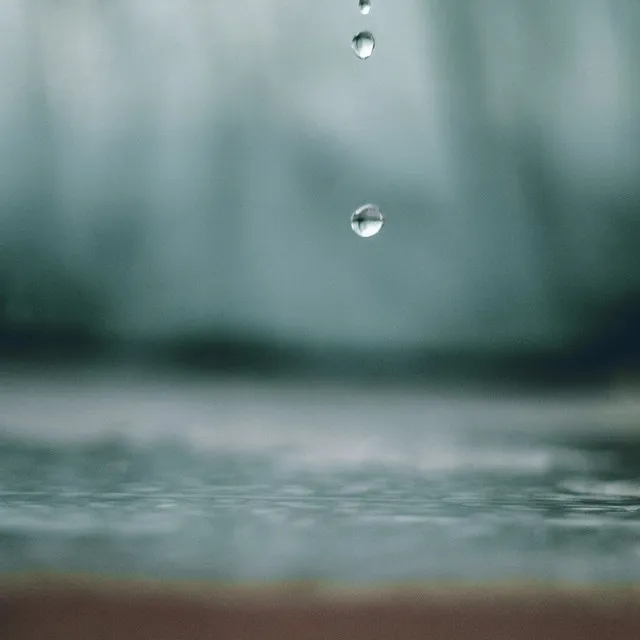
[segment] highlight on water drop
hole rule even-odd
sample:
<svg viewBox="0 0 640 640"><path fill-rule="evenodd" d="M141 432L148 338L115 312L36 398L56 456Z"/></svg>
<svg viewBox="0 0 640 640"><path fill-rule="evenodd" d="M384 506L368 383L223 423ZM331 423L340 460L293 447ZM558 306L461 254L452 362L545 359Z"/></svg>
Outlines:
<svg viewBox="0 0 640 640"><path fill-rule="evenodd" d="M370 12L371 8L371 4L370 0L359 0L359 7L360 13L364 15L368 15Z"/></svg>
<svg viewBox="0 0 640 640"><path fill-rule="evenodd" d="M373 204L365 204L354 211L350 221L352 230L359 236L365 238L371 237L379 233L383 226L385 221L384 217L377 206Z"/></svg>
<svg viewBox="0 0 640 640"><path fill-rule="evenodd" d="M355 35L352 40L351 46L356 56L362 60L369 58L373 53L375 46L375 41L372 33L367 31L362 31Z"/></svg>

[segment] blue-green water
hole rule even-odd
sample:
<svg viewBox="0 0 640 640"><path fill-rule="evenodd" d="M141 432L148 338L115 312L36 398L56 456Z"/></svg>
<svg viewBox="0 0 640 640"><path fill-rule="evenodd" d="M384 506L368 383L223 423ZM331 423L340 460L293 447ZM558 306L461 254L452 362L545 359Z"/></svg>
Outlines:
<svg viewBox="0 0 640 640"><path fill-rule="evenodd" d="M7 572L31 570L84 571L128 576L213 578L237 581L263 579L319 579L349 582L455 579L482 580L511 578L587 582L620 582L640 579L640 439L638 403L627 398L508 398L431 394L425 391L176 379L142 380L134 376L85 374L50 377L4 374L0 392L0 568Z"/></svg>

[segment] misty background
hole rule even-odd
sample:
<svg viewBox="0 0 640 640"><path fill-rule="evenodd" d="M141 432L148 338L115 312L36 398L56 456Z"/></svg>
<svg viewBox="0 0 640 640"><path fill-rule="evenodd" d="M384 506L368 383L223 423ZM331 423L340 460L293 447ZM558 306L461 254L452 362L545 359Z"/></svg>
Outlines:
<svg viewBox="0 0 640 640"><path fill-rule="evenodd" d="M607 380L640 370L640 75L640 4L635 0L476 0L472 2L374 0L370 16L360 16L356 0L208 2L196 0L66 0L59 2L1 0L0 39L0 356L7 358L101 355L109 359L158 357L225 370L289 369L382 374L463 372L531 374L541 379L584 376ZM365 202L378 203L388 222L378 237L364 241L349 230L350 212ZM370 60L359 61L350 50L350 38L361 29L372 30L378 44Z"/></svg>

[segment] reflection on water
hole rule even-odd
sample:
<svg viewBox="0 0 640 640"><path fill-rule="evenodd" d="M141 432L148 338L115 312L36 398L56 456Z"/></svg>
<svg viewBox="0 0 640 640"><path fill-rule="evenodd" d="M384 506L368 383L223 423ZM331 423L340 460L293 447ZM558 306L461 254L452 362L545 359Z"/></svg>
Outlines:
<svg viewBox="0 0 640 640"><path fill-rule="evenodd" d="M193 380L132 381L122 378L81 377L53 380L4 377L0 395L0 569L5 572L31 569L92 571L126 575L208 577L234 580L312 578L343 581L513 578L613 582L640 579L640 434L636 404L589 399L508 399L435 397L422 391L391 391Z"/></svg>

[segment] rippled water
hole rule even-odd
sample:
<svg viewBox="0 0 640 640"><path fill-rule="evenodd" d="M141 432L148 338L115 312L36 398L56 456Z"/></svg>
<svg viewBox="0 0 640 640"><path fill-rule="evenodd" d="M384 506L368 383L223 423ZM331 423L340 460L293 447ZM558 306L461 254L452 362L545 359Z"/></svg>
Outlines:
<svg viewBox="0 0 640 640"><path fill-rule="evenodd" d="M418 391L193 380L135 380L120 376L70 376L54 379L4 375L0 392L0 563L2 572L30 570L87 571L121 575L199 577L233 580L310 578L343 581L518 578L569 581L621 582L640 579L640 426L638 404L629 400L449 397Z"/></svg>

